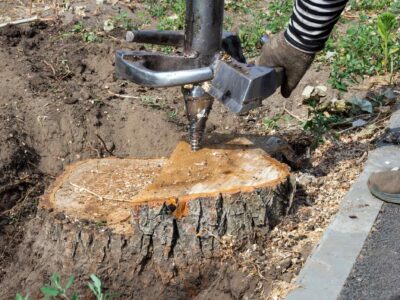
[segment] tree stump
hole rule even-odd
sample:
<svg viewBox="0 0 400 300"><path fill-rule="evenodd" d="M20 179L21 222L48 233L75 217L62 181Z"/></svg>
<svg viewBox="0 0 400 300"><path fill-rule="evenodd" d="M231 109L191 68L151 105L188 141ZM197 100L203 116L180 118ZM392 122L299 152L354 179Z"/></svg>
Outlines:
<svg viewBox="0 0 400 300"><path fill-rule="evenodd" d="M18 254L15 274L10 274L9 282L21 282L21 287L37 286L40 276L45 278L54 271L83 278L92 272L104 279L111 289L122 291L128 283L136 289L125 292L127 298L155 299L154 293L160 292L163 285L180 286L179 292L175 288L175 293L183 293L181 297L190 297L208 262L220 256L221 240L226 235L241 243L252 242L264 237L290 209L294 191L294 183L287 166L270 157L266 152L245 139L238 139L221 145L212 145L195 153L191 152L190 147L186 142L180 142L170 158L146 159L124 159L112 158L87 160L69 166L47 191L40 204L38 216L34 219ZM21 279L21 270L26 270L26 277Z"/></svg>

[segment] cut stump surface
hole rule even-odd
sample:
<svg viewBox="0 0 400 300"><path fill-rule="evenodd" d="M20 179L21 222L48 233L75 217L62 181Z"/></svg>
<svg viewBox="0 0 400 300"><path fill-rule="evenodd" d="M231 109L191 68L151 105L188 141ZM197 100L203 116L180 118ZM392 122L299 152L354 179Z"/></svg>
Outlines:
<svg viewBox="0 0 400 300"><path fill-rule="evenodd" d="M226 144L204 149L197 152L191 152L190 145L185 142L180 142L170 158L150 159L119 159L115 158L86 160L70 166L58 179L45 198L43 205L63 213L75 219L86 219L99 224L103 224L119 233L132 233L132 219L143 206L153 207L169 205L174 217L181 218L190 215L187 202L198 199L213 198L226 195L241 194L250 194L258 189L275 189L286 182L290 174L287 166L278 162L272 158L263 150L256 147L246 139L238 139Z"/></svg>

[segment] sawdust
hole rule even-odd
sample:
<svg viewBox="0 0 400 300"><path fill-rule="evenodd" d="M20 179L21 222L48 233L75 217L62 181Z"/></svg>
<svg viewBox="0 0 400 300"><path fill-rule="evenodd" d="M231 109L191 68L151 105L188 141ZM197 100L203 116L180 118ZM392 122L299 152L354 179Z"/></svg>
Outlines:
<svg viewBox="0 0 400 300"><path fill-rule="evenodd" d="M268 299L284 299L288 292L296 287L295 282L296 277L309 255L320 239L327 227L333 219L339 208L341 201L361 172L369 150L374 147L372 141L382 133L383 126L375 127L369 136L359 140L352 135L343 136L340 140L331 140L319 147L313 155L313 170L298 173L298 186L303 189L304 195L298 194L297 202L304 196L305 206L301 206L294 215L272 230L270 237L270 244L267 249L269 256L271 266L280 266L284 262L290 259L290 267L282 273L290 274L273 281L273 288Z"/></svg>

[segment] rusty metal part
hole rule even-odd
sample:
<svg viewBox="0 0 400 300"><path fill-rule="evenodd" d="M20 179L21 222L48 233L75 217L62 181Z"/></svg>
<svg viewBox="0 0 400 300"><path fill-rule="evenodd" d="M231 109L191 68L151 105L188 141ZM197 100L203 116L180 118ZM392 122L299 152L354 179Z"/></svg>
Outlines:
<svg viewBox="0 0 400 300"><path fill-rule="evenodd" d="M186 112L189 123L189 139L192 151L197 151L200 149L204 134L207 120L213 104L213 97L206 93L203 88L199 85L193 86L191 85L187 87L183 86L182 91L184 96Z"/></svg>

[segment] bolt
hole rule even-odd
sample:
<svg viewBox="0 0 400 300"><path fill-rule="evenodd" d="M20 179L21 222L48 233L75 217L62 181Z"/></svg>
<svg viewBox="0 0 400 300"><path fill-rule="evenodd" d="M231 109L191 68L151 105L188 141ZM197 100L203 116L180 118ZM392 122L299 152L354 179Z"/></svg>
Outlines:
<svg viewBox="0 0 400 300"><path fill-rule="evenodd" d="M126 36L126 41L129 42L133 42L135 37L135 36L134 32L130 31L127 31Z"/></svg>

